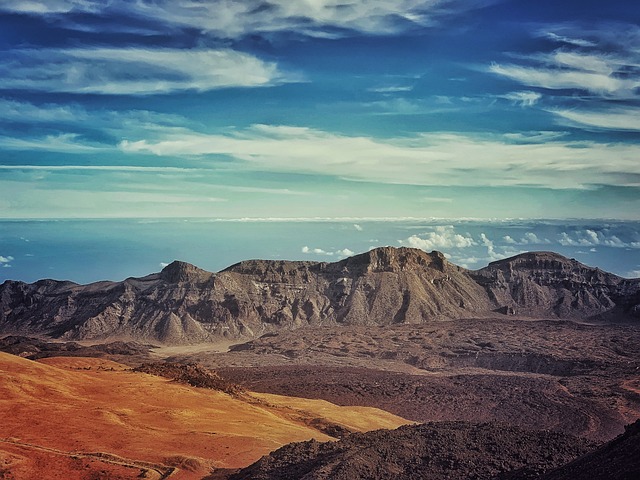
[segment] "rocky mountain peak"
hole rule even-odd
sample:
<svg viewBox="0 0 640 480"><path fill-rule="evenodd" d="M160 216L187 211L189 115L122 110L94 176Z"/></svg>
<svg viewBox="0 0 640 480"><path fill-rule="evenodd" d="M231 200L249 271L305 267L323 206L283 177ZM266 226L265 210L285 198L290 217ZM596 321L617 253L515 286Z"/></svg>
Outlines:
<svg viewBox="0 0 640 480"><path fill-rule="evenodd" d="M435 251L428 253L419 249L404 247L395 248L397 247L386 246L373 249L367 252L346 259L335 264L344 267L355 272L364 272L368 273L383 272L420 271L429 268L443 271L447 268L448 263L445 257L441 252Z"/></svg>
<svg viewBox="0 0 640 480"><path fill-rule="evenodd" d="M493 316L501 314L533 318L558 318L605 321L638 320L640 312L640 279L627 280L549 252L537 252L495 262L480 270L470 271L448 262L442 253L403 247L382 247L332 263L249 260L215 274L176 260L158 273L142 278L82 285L48 281L34 283L6 282L0 286L0 333L19 333L69 339L99 339L113 337L168 343L202 342L211 338L254 336L277 330L329 324L362 325L383 325L391 323L423 323L435 320Z"/></svg>
<svg viewBox="0 0 640 480"><path fill-rule="evenodd" d="M545 251L540 251L536 252L527 252L505 259L489 263L489 268L495 268L513 270L543 270L568 271L576 269L588 269L590 268L572 259L569 259L557 253Z"/></svg>
<svg viewBox="0 0 640 480"><path fill-rule="evenodd" d="M227 268L222 272L230 272L247 275L258 275L265 276L282 275L286 276L293 275L298 271L312 266L317 264L317 262L294 261L278 260L245 260Z"/></svg>
<svg viewBox="0 0 640 480"><path fill-rule="evenodd" d="M188 263L179 261L174 261L163 268L159 275L161 279L169 283L202 283L209 279L213 274Z"/></svg>

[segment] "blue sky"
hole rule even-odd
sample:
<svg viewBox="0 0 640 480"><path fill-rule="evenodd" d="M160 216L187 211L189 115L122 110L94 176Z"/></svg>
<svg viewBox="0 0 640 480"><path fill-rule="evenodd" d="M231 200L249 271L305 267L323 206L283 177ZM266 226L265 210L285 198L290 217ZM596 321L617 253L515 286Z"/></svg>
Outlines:
<svg viewBox="0 0 640 480"><path fill-rule="evenodd" d="M412 219L395 217L384 219L351 219L315 221L184 219L0 220L0 282L6 279L33 281L42 278L66 279L84 283L106 279L117 280L156 272L175 259L189 262L210 271L218 271L242 260L254 258L266 259L305 260L332 262L382 245L403 246L443 252L452 263L471 269L482 268L490 262L531 250L551 250L584 263L626 277L640 277L640 222L568 220L547 221L535 220L474 220Z"/></svg>
<svg viewBox="0 0 640 480"><path fill-rule="evenodd" d="M518 1L317 0L227 1L163 0L150 1L6 0L0 2L0 218L243 217L287 218L342 217L606 218L639 219L640 213L640 9L636 2Z"/></svg>
<svg viewBox="0 0 640 480"><path fill-rule="evenodd" d="M149 273L177 257L214 270L247 257L333 260L383 243L443 250L457 263L473 269L522 250L554 250L623 275L638 276L640 261L640 4L631 1L515 0L237 0L1 0L0 5L0 278L62 277L85 281Z"/></svg>

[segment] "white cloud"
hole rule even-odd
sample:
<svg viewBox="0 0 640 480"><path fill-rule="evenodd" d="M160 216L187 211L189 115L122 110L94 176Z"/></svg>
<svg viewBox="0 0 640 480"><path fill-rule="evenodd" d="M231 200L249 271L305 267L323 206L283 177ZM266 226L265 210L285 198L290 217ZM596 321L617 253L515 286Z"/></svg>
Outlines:
<svg viewBox="0 0 640 480"><path fill-rule="evenodd" d="M532 232L527 232L523 237L518 240L513 239L511 236L504 236L503 239L507 244L514 245L533 245L550 244L551 242L549 239L537 237L539 236Z"/></svg>
<svg viewBox="0 0 640 480"><path fill-rule="evenodd" d="M535 105L542 97L541 93L530 91L519 91L517 92L512 92L503 96L506 99L517 105L519 105L523 107Z"/></svg>
<svg viewBox="0 0 640 480"><path fill-rule="evenodd" d="M640 29L637 25L625 24L615 25L604 23L592 29L582 28L575 24L556 25L538 34L562 43L562 47L550 52L517 56L522 61L517 64L492 64L489 68L489 72L506 77L525 85L555 90L574 89L609 98L638 98L640 83L640 47Z"/></svg>
<svg viewBox="0 0 640 480"><path fill-rule="evenodd" d="M260 87L301 80L280 71L275 63L264 61L252 55L228 49L197 49L191 50L127 48L78 48L70 49L14 50L0 62L0 87L5 88L37 91L100 94L123 94L146 95L185 90L203 91L231 87Z"/></svg>
<svg viewBox="0 0 640 480"><path fill-rule="evenodd" d="M555 33L551 32L542 32L542 35L555 41L563 43L580 47L594 47L597 45L591 41L578 38L572 38L565 36L559 35Z"/></svg>
<svg viewBox="0 0 640 480"><path fill-rule="evenodd" d="M490 261L494 261L504 259L509 255L497 253L495 249L495 246L493 241L489 239L485 233L480 234L481 239L481 243L487 248L487 259Z"/></svg>
<svg viewBox="0 0 640 480"><path fill-rule="evenodd" d="M352 137L304 127L264 125L254 125L245 129L212 134L193 131L157 128L145 139L124 139L119 146L125 152L172 156L228 155L242 161L244 168L330 175L355 180L419 185L484 186L511 186L522 185L552 188L590 188L594 185L638 186L637 176L640 172L640 145L586 141L541 140L537 137L518 137L516 143L508 136L481 137L449 133L432 133L400 138L380 139L369 137Z"/></svg>
<svg viewBox="0 0 640 480"><path fill-rule="evenodd" d="M75 122L86 121L88 117L87 113L83 108L73 105L68 105L46 104L39 106L31 103L14 101L0 98L0 119L13 121L34 123L61 122L67 122L71 121Z"/></svg>
<svg viewBox="0 0 640 480"><path fill-rule="evenodd" d="M120 172L175 173L188 173L204 171L206 169L174 167L167 167L120 165L0 165L0 170L50 171L54 172L69 171L107 171Z"/></svg>
<svg viewBox="0 0 640 480"><path fill-rule="evenodd" d="M303 246L300 252L307 254L312 254L324 256L331 256L346 257L354 255L353 251L347 248L339 249L334 251L330 251L320 248L312 248L308 246Z"/></svg>
<svg viewBox="0 0 640 480"><path fill-rule="evenodd" d="M363 230L362 226L358 224L354 224L354 228L358 231L363 231Z"/></svg>
<svg viewBox="0 0 640 480"><path fill-rule="evenodd" d="M480 233L480 237L479 242L475 242L478 247L465 251L463 255L455 254L448 258L455 264L465 268L471 269L480 268L484 266L488 263L496 261L522 253L522 250L518 250L508 247L502 247L496 246L494 241L489 238L485 233Z"/></svg>
<svg viewBox="0 0 640 480"><path fill-rule="evenodd" d="M411 236L405 240L401 240L400 243L407 246L421 249L425 251L430 251L440 249L466 248L476 244L474 240L469 236L456 233L454 226L436 226L433 231L423 233Z"/></svg>
<svg viewBox="0 0 640 480"><path fill-rule="evenodd" d="M0 120L33 124L54 123L58 128L63 125L67 128L80 125L85 130L89 124L92 128L103 130L120 137L125 132L130 134L134 131L144 131L148 133L160 128L166 131L171 128L178 130L190 122L180 115L161 113L145 110L126 110L122 111L104 110L88 110L80 105L71 103L65 104L44 103L39 105L32 103L0 99Z"/></svg>
<svg viewBox="0 0 640 480"><path fill-rule="evenodd" d="M559 243L564 246L583 246L588 247L603 246L617 248L640 248L640 241L634 241L626 242L622 240L616 235L611 233L607 230L602 230L587 229L570 233L562 232L559 236Z"/></svg>
<svg viewBox="0 0 640 480"><path fill-rule="evenodd" d="M0 254L0 264L5 264L9 263L14 260L14 257L10 256L1 256Z"/></svg>
<svg viewBox="0 0 640 480"><path fill-rule="evenodd" d="M423 197L418 199L420 200L420 201L428 203L452 203L454 199L447 197Z"/></svg>
<svg viewBox="0 0 640 480"><path fill-rule="evenodd" d="M100 4L105 2L86 0L3 0L0 6L0 11L9 11L33 14L49 14L68 13L73 10L86 11L84 12L98 11Z"/></svg>
<svg viewBox="0 0 640 480"><path fill-rule="evenodd" d="M333 38L346 35L350 32L373 34L389 34L401 32L412 28L433 25L437 18L488 5L493 1L421 0L372 0L356 2L346 2L339 0L319 0L305 1L275 0L230 1L222 0L156 0L152 1L112 0L108 2L93 0L6 0L0 6L0 10L46 15L74 12L117 16L121 18L134 17L146 19L165 28L169 26L184 27L205 31L224 38L237 38L250 34L267 34L277 32L295 32L299 34L325 38ZM57 21L64 22L66 17L56 17ZM83 28L92 28L90 23ZM120 29L126 30L126 26L119 26Z"/></svg>
<svg viewBox="0 0 640 480"><path fill-rule="evenodd" d="M378 93L387 94L405 92L412 91L414 87L408 86L387 86L385 87L376 87L370 88L367 90L374 93Z"/></svg>
<svg viewBox="0 0 640 480"><path fill-rule="evenodd" d="M78 134L70 133L56 135L49 135L42 138L26 139L7 137L0 137L0 147L9 150L29 150L33 151L41 150L54 152L71 153L95 153L102 150L106 150L111 147L96 145L91 145L81 139Z"/></svg>
<svg viewBox="0 0 640 480"><path fill-rule="evenodd" d="M133 134L152 135L158 130L164 133L171 131L184 132L184 127L189 124L189 120L179 115L161 113L144 110L134 110L116 111L100 109L90 110L73 103L63 105L48 103L38 105L33 103L0 99L0 122L23 123L32 126L45 125L56 129L61 133L44 135L38 133L30 134L31 129L24 130L21 137L0 137L0 147L12 150L42 150L69 153L94 153L100 150L109 150L115 148L118 140L124 136ZM93 134L101 140L91 140L86 136Z"/></svg>
<svg viewBox="0 0 640 480"><path fill-rule="evenodd" d="M558 131L530 131L526 132L510 133L503 134L505 138L512 141L525 144L536 143L544 143L558 140L568 135L568 132Z"/></svg>
<svg viewBox="0 0 640 480"><path fill-rule="evenodd" d="M414 24L425 25L430 23L430 17L426 13L440 2L430 2L426 4L421 0L374 0L366 2L353 2L347 3L335 0L294 1L284 0L272 0L268 2L232 2L185 0L178 2L171 0L159 0L151 7L139 2L128 9L132 13L179 25L197 28L223 37L236 38L250 33L263 32L295 31L309 35L326 36L326 27L345 29L368 33L391 33L402 30L403 26Z"/></svg>
<svg viewBox="0 0 640 480"><path fill-rule="evenodd" d="M616 97L631 97L635 96L634 90L640 86L640 80L631 78L622 78L599 72L594 72L587 70L564 70L557 68L530 67L517 65L504 65L494 64L488 69L493 73L506 77L526 85L555 90L564 89L578 89L601 95Z"/></svg>
<svg viewBox="0 0 640 480"><path fill-rule="evenodd" d="M551 110L551 112L569 121L577 124L600 129L609 129L625 131L640 131L640 108L628 107L630 108L614 108L600 111L568 110L556 109L558 110Z"/></svg>

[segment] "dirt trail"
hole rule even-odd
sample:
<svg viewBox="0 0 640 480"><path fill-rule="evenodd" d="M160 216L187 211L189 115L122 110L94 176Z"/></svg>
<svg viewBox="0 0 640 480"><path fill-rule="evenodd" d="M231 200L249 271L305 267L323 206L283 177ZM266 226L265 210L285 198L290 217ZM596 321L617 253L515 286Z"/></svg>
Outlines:
<svg viewBox="0 0 640 480"><path fill-rule="evenodd" d="M71 459L89 459L108 464L122 466L128 468L140 470L137 477L153 480L164 480L169 478L180 470L175 467L128 459L112 454L101 452L69 452L53 448L22 442L8 438L0 439L1 443L19 447L31 451L36 450L38 451L61 456Z"/></svg>

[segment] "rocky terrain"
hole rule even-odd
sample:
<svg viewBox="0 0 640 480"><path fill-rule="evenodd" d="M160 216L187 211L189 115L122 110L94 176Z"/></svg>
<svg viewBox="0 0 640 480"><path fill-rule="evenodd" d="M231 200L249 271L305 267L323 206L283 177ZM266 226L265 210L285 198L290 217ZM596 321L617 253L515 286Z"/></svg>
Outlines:
<svg viewBox="0 0 640 480"><path fill-rule="evenodd" d="M632 480L640 478L640 420L628 426L623 434L594 451L587 454L574 461L555 470L544 476L542 480L573 480L578 479L601 480Z"/></svg>
<svg viewBox="0 0 640 480"><path fill-rule="evenodd" d="M287 445L264 457L252 465L230 476L228 480L296 480L302 478L312 480L356 480L360 479L409 480L421 478L437 480L455 480L532 479L547 471L564 464L587 452L592 447L588 442L557 433L528 431L504 425L490 424L472 424L461 422L443 422L401 427L393 431L385 430L351 435L337 442L322 443L311 441Z"/></svg>
<svg viewBox="0 0 640 480"><path fill-rule="evenodd" d="M39 465L55 464L65 478L116 477L237 479L410 478L543 479L639 479L637 444L640 413L640 279L627 280L548 252L529 253L496 262L474 272L452 265L438 252L384 247L334 263L251 260L214 274L178 261L147 277L83 285L46 279L32 284L10 281L0 285L0 350L17 356L1 355L0 408L4 409L6 438L0 440L0 478L37 470ZM361 434L374 428L392 428L412 422L426 424ZM290 441L318 439L273 450Z"/></svg>
<svg viewBox="0 0 640 480"><path fill-rule="evenodd" d="M182 262L173 262L159 273L118 282L100 282L88 285L45 279L31 284L8 280L0 286L0 334L41 335L64 340L120 340L180 344L197 343L222 338L254 338L267 333L310 326L418 324L450 319L486 318L498 315L534 318L573 319L584 321L637 321L640 317L640 279L624 279L549 252L528 253L493 263L478 271L470 271L452 264L439 252L426 253L418 249L383 247L333 263L250 260L214 274Z"/></svg>
<svg viewBox="0 0 640 480"><path fill-rule="evenodd" d="M144 345L134 342L126 342L120 341L89 345L84 345L74 342L47 341L42 339L22 336L7 336L0 339L0 351L30 359L36 359L61 356L107 358L125 363L137 363L148 359L153 345Z"/></svg>
<svg viewBox="0 0 640 480"><path fill-rule="evenodd" d="M207 369L197 364L180 364L168 362L156 362L152 363L145 363L133 369L133 371L145 373L163 377L195 387L204 388L221 391L230 395L238 395L243 393L243 389L237 385L224 380L217 373Z"/></svg>
<svg viewBox="0 0 640 480"><path fill-rule="evenodd" d="M311 480L332 479L341 480L374 479L412 479L419 478L457 480L475 479L480 480L634 480L640 477L640 420L627 427L620 436L594 450L592 444L566 435L544 431L523 430L506 425L494 424L475 424L463 422L444 422L404 426L392 431L375 431L362 434L353 434L337 442L322 443L311 441L287 445L262 458L252 465L228 476L228 480L292 480L303 478Z"/></svg>
<svg viewBox="0 0 640 480"><path fill-rule="evenodd" d="M478 422L496 421L525 428L543 428L600 441L609 440L623 431L625 425L640 417L640 328L636 325L588 325L567 321L527 321L512 319L486 319L444 322L428 325L401 325L375 328L365 327L317 328L271 334L233 348L227 353L201 353L172 357L173 361L196 361L216 370L221 376L250 390L323 399L340 404L375 406L419 422L459 420Z"/></svg>

